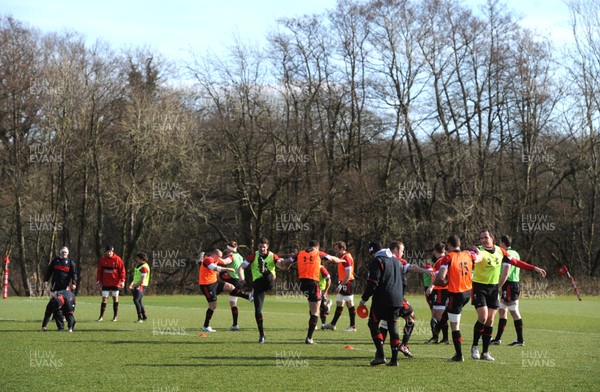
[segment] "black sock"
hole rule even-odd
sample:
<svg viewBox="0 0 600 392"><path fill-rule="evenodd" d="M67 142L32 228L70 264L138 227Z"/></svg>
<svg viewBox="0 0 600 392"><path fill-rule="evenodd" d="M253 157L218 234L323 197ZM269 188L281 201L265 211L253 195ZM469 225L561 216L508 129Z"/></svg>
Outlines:
<svg viewBox="0 0 600 392"><path fill-rule="evenodd" d="M214 312L212 309L208 308L206 311L206 314L204 323L204 327L207 328L208 328L210 321Z"/></svg>
<svg viewBox="0 0 600 392"><path fill-rule="evenodd" d="M474 326L473 342L472 345L474 346L478 346L478 343L480 338L484 331L484 324L483 324L478 321L477 321Z"/></svg>
<svg viewBox="0 0 600 392"><path fill-rule="evenodd" d="M522 319L518 319L520 320L514 320L514 325L516 330L517 336L517 341L522 343L524 342L523 337L523 323Z"/></svg>
<svg viewBox="0 0 600 392"><path fill-rule="evenodd" d="M263 319L262 313L261 313L257 315L255 313L255 317L257 325L259 332L259 336L264 336Z"/></svg>
<svg viewBox="0 0 600 392"><path fill-rule="evenodd" d="M355 327L356 311L355 307L353 306L348 309L349 313L350 321L350 325L351 327Z"/></svg>
<svg viewBox="0 0 600 392"><path fill-rule="evenodd" d="M308 331L307 338L312 339L313 334L315 329L317 325L318 320L318 316L314 315L310 315Z"/></svg>
<svg viewBox="0 0 600 392"><path fill-rule="evenodd" d="M337 322L341 315L343 311L343 306L337 306L336 309L333 320L331 321L331 325L336 325Z"/></svg>
<svg viewBox="0 0 600 392"><path fill-rule="evenodd" d="M430 326L432 334L432 336L437 342L438 338L439 332L438 326L438 322L436 319L432 317L430 320Z"/></svg>
<svg viewBox="0 0 600 392"><path fill-rule="evenodd" d="M100 317L103 317L106 309L107 305L106 303L102 302L101 305Z"/></svg>
<svg viewBox="0 0 600 392"><path fill-rule="evenodd" d="M391 363L392 362L396 362L398 357L399 346L398 344L391 347L392 351Z"/></svg>
<svg viewBox="0 0 600 392"><path fill-rule="evenodd" d="M407 345L411 335L414 328L414 323L411 319L406 319L404 328L403 332L402 345Z"/></svg>
<svg viewBox="0 0 600 392"><path fill-rule="evenodd" d="M462 339L460 330L456 331L452 331L452 338L456 353L457 356L462 357L462 349L461 347Z"/></svg>
<svg viewBox="0 0 600 392"><path fill-rule="evenodd" d="M485 353L488 352L489 346L492 336L493 330L493 326L484 326L484 331L482 336L483 344L483 351L481 352Z"/></svg>
<svg viewBox="0 0 600 392"><path fill-rule="evenodd" d="M448 315L447 311L445 311L442 316L441 320L438 324L438 333L441 329L443 336L443 340L447 341L448 339Z"/></svg>
<svg viewBox="0 0 600 392"><path fill-rule="evenodd" d="M238 316L239 312L237 306L233 306L235 307L231 307L232 316L233 320L233 324L234 326L238 324Z"/></svg>
<svg viewBox="0 0 600 392"><path fill-rule="evenodd" d="M376 357L379 358L385 358L383 346L383 341L381 336L376 336L372 338L376 348Z"/></svg>
<svg viewBox="0 0 600 392"><path fill-rule="evenodd" d="M500 341L507 324L507 319L505 318L500 318L499 321L497 333L495 338L493 339L496 340Z"/></svg>
<svg viewBox="0 0 600 392"><path fill-rule="evenodd" d="M114 318L117 318L118 312L119 304L118 302L114 302L113 305Z"/></svg>

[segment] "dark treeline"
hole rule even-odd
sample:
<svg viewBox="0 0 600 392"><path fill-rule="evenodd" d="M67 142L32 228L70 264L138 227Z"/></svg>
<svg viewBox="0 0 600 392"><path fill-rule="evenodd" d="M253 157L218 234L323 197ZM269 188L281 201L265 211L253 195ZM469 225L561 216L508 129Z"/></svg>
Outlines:
<svg viewBox="0 0 600 392"><path fill-rule="evenodd" d="M0 17L0 207L2 251L11 254L11 290L20 295L38 294L47 264L63 244L68 246L81 271L81 293L95 289L95 266L105 244L112 242L131 274L135 252L147 251L153 268L153 293L196 292L198 255L213 246L224 247L227 241L238 241L243 256L256 249L257 239L267 236L274 252L284 256L302 248L308 239L316 239L331 253L334 241L344 240L355 257L359 276L364 277L367 243L372 239L404 241L407 260L423 265L430 255L434 243L456 232L468 243L478 242L480 229L489 228L495 235L510 234L523 258L550 270L565 262L575 274L598 277L600 262L600 244L596 230L600 212L600 7L596 2L572 1L569 5L574 32L565 48L556 48L549 40L518 25L515 16L500 3L491 1L486 9L474 10L455 0L358 1L340 0L335 8L321 14L279 20L259 49L236 41L224 56L196 55L189 64L175 66L150 49L138 48L117 53L104 43L89 45L76 33L43 33L10 17ZM295 272L285 272L282 280L293 280Z"/></svg>

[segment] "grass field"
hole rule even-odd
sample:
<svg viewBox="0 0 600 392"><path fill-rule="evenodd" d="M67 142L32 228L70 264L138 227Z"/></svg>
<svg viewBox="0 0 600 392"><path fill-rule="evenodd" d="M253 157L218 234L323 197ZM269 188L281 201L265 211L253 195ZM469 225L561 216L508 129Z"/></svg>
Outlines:
<svg viewBox="0 0 600 392"><path fill-rule="evenodd" d="M374 356L373 347L365 320L357 318L358 332L352 333L342 332L348 325L347 308L338 323L338 331L316 331L314 337L318 345L304 345L309 308L303 298L268 296L264 309L267 343L259 345L252 304L240 299L240 332L230 332L231 316L226 296L219 296L219 306L210 324L218 332L199 336L207 302L199 296L148 296L143 299L150 317L147 323L135 324L135 311L130 297L122 297L118 322L96 322L100 297L79 297L76 314L77 326L73 334L56 332L52 322L47 333L38 333L47 299L10 298L0 303L0 330L2 338L0 384L1 391L355 391L453 391L474 390L497 391L600 391L600 297L585 297L581 303L572 296L521 300L526 345L522 347L506 347L516 336L510 319L501 346L493 346L491 350L496 362L475 361L467 357L464 363L448 363L446 359L453 355L453 346L432 346L422 344L429 336L429 311L422 296L407 297L415 309L417 322L410 344L415 359L400 358L400 368L370 367L369 362ZM472 305L463 310L463 352L469 354L475 315ZM112 318L112 308L109 302L106 320Z"/></svg>

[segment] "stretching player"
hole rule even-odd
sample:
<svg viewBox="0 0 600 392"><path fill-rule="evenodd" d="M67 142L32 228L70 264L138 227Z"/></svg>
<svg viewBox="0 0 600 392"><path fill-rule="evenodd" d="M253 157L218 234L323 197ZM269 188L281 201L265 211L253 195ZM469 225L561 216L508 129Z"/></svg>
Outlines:
<svg viewBox="0 0 600 392"><path fill-rule="evenodd" d="M217 265L217 263L228 263L222 259L222 253L218 248L211 251L209 256L205 257L200 266L199 273L199 280L200 288L202 293L208 301L208 307L206 311L205 320L201 330L208 332L217 332L208 325L217 306L217 295L222 292L226 292L233 296L237 296L252 301L249 295L242 292L240 289L229 283L218 280L217 274L223 271L233 272L233 268L223 267Z"/></svg>
<svg viewBox="0 0 600 392"><path fill-rule="evenodd" d="M241 284L245 284L243 269L244 271L249 265L253 281L253 297L255 312L255 318L259 333L258 344L264 344L265 340L262 309L264 302L266 293L275 287L276 273L276 267L282 269L282 261L277 254L269 251L269 241L265 238L259 239L258 250L247 258L238 269L238 274L242 277Z"/></svg>
<svg viewBox="0 0 600 392"><path fill-rule="evenodd" d="M66 319L68 326L68 332L73 332L76 321L75 322L74 314L76 302L75 296L71 291L65 290L61 290L56 293L55 296L51 297L49 302L47 305L42 325L41 332L47 332L47 325L52 315L54 315L54 319L58 329L58 331L64 331L64 319Z"/></svg>
<svg viewBox="0 0 600 392"><path fill-rule="evenodd" d="M242 289L243 287L241 283L244 280L243 269L240 276L240 267L245 259L237 252L238 243L234 241L227 244L225 252L225 258L229 263L225 264L234 270L233 272L225 270L220 274L220 278L224 281L233 285L235 288ZM228 329L231 331L239 331L238 319L239 311L237 307L237 303L238 297L229 295L229 300L232 316L232 326Z"/></svg>
<svg viewBox="0 0 600 392"><path fill-rule="evenodd" d="M538 272L542 277L546 277L546 272L542 269L514 258L508 254L505 250L495 245L493 236L487 229L482 231L480 235L481 243L480 249L483 262L476 264L473 271L473 286L472 301L477 313L478 319L474 326L473 341L473 345L471 348L471 355L473 359L479 359L493 361L495 360L488 352L490 342L492 337L494 317L499 305L498 296L498 284L500 279L500 275L503 265L507 267L511 265L528 270ZM483 343L483 352L479 355L478 342L480 337L482 337Z"/></svg>

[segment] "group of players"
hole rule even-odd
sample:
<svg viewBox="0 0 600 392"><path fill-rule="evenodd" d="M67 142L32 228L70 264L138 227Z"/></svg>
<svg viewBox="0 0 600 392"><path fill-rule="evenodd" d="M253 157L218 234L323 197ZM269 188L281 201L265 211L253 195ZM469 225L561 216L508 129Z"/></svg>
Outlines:
<svg viewBox="0 0 600 392"><path fill-rule="evenodd" d="M60 254L52 260L48 266L44 279L44 287L50 291L50 299L46 308L41 331L47 331L47 325L53 316L59 331L64 331L64 322L67 321L68 332L73 332L76 322L74 315L76 303L74 292L77 286L77 270L76 265L72 259L68 257L69 251L67 247L60 248ZM107 245L103 256L99 259L97 267L97 286L101 288L102 298L100 313L97 322L103 321L109 294L113 299L113 322L117 322L119 303L119 291L125 287L126 273L124 263L120 257L115 254L113 245ZM135 257L136 263L133 279L129 287L132 294L138 317L137 322L142 322L148 319L142 302L144 290L149 284L150 278L150 269L147 262L148 258L145 253L138 253Z"/></svg>
<svg viewBox="0 0 600 392"><path fill-rule="evenodd" d="M500 246L494 245L494 238L488 229L481 232L481 245L462 250L459 236L449 236L445 246L441 242L434 247L436 263L428 269L409 264L403 259L404 245L396 240L385 249L377 240L369 244L370 259L366 286L358 308L364 307L372 297L368 326L377 351L371 366L386 364L383 345L389 333L392 353L388 366L397 366L398 351L407 357L412 357L408 344L415 322L413 309L405 299L406 273L412 271L423 274L430 283L425 290L432 313L431 324L432 337L427 343L449 343L447 325L449 320L455 354L449 361L463 362L460 322L462 309L471 299L479 317L473 329L472 359L494 361L489 352L489 345L500 344L502 333L507 323L507 310L512 313L518 338L512 345L523 345L522 322L518 309L519 279L518 268L535 271L545 277L545 270L519 260L519 254L512 250L510 237L502 236ZM305 344L315 344L313 337L320 316L323 330L334 330L346 304L348 308L351 324L345 331L356 332L354 297L356 287L353 258L342 241L334 243L334 256L321 251L318 241L309 241L305 249L284 259L269 250L268 239L261 238L256 251L244 259L237 251L238 243L228 243L224 253L218 249L213 250L200 262L199 279L200 290L208 304L202 330L206 332L216 332L209 324L217 306L217 295L223 292L228 293L233 322L230 330L239 331L237 300L240 297L253 302L260 344L265 344L264 320L262 312L266 293L275 288L276 269L286 270L296 265L301 291L308 300L310 314ZM75 289L76 266L68 257L68 249L62 247L61 254L50 263L45 279L45 284L52 276L51 297L47 306L42 326L44 332L52 314L59 330L64 330L64 319L68 321L68 329L71 333L74 328L75 297L68 287L70 282ZM97 285L102 288L102 303L98 321L103 321L109 294L113 299L113 321L117 321L119 290L124 287L126 276L123 262L109 244L97 265ZM144 322L147 318L142 302L143 293L150 280L150 271L145 253L137 253L134 277L129 287L132 291L138 317L137 322ZM325 323L332 303L327 294L331 285L331 277L321 260L326 260L337 264L336 310L332 322ZM242 291L246 283L245 272L249 267L252 275L252 290L249 294ZM500 321L497 336L492 340L494 316L500 307ZM397 323L399 316L405 319L402 341L400 339ZM477 347L481 338L483 345L481 355ZM502 292L499 303L499 286Z"/></svg>

